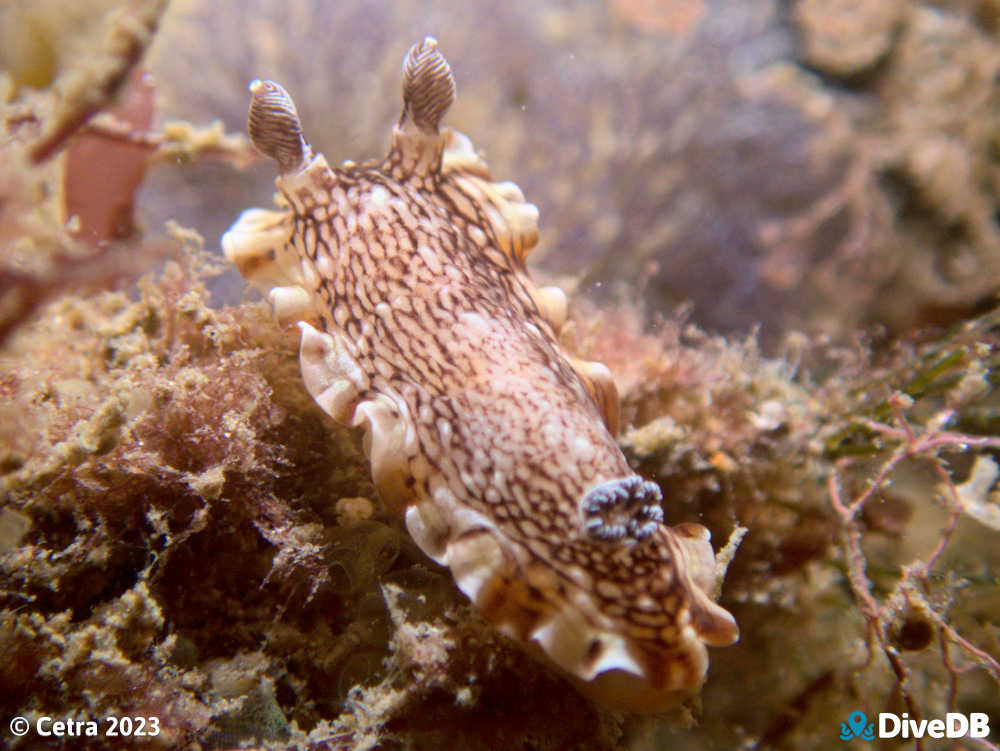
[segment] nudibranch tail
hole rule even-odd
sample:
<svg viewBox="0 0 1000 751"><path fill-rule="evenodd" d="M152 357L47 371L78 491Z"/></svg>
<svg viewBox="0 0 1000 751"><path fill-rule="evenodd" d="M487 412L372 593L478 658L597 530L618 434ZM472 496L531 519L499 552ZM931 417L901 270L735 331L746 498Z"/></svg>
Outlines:
<svg viewBox="0 0 1000 751"><path fill-rule="evenodd" d="M255 147L278 162L279 210L246 210L222 239L223 250L248 280L265 290L279 318L299 321L302 381L320 408L340 423L364 429L373 482L388 511L399 513L416 544L432 559L449 568L458 587L496 627L546 658L603 704L631 711L659 711L701 687L708 667L707 646L729 644L739 636L734 619L710 598L717 577L708 530L697 524L665 526L660 487L634 474L615 439L620 407L613 377L603 364L576 359L564 351L557 336L566 318L566 297L558 288L537 288L526 269L527 254L538 243L538 211L514 183L496 181L467 137L439 124L455 97L455 77L432 37L411 47L403 64L403 114L393 130L392 147L384 162L330 166L322 154L312 155L290 96L276 83L255 80L247 126Z"/></svg>
<svg viewBox="0 0 1000 751"><path fill-rule="evenodd" d="M401 120L401 126L409 119L421 129L437 133L443 115L455 101L456 85L450 66L437 47L437 41L431 37L426 37L423 41L410 48L403 65L404 80L403 87L404 110Z"/></svg>
<svg viewBox="0 0 1000 751"><path fill-rule="evenodd" d="M257 149L278 162L280 174L287 174L301 169L310 158L310 149L303 135L300 121L293 101L283 87L271 81L256 79L250 85L252 96L248 117L248 131L252 142Z"/></svg>

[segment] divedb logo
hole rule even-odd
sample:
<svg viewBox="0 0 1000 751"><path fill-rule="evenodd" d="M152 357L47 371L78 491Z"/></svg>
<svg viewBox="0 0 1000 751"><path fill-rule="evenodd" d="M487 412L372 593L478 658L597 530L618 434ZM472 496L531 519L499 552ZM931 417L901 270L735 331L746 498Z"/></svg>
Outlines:
<svg viewBox="0 0 1000 751"><path fill-rule="evenodd" d="M854 711L848 717L847 722L840 723L840 740L847 741L859 738L872 741L875 737L884 738L918 739L925 738L986 738L989 734L989 716L984 713L973 713L967 714L952 712L947 713L944 719L920 720L910 719L908 714L880 713L876 723L869 722L867 716L862 711Z"/></svg>

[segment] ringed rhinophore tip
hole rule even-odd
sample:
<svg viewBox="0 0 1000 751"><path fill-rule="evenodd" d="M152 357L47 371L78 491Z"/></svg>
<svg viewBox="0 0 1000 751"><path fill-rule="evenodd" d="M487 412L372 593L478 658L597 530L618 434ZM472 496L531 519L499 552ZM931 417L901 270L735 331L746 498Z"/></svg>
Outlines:
<svg viewBox="0 0 1000 751"><path fill-rule="evenodd" d="M302 133L301 124L293 101L283 87L272 81L256 79L249 86L252 96L248 117L248 131L252 142L259 151L277 161L280 173L285 174L299 170L309 157L310 149Z"/></svg>
<svg viewBox="0 0 1000 751"><path fill-rule="evenodd" d="M403 65L404 81L403 85L404 111L404 120L408 116L413 123L422 129L436 132L443 115L455 100L456 86L450 66L437 47L437 40L428 36L421 42L410 48Z"/></svg>

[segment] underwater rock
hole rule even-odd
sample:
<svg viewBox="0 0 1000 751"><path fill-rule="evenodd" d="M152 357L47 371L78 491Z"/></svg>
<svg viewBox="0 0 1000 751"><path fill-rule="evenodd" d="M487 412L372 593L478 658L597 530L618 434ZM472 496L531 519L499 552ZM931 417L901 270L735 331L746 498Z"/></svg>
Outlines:
<svg viewBox="0 0 1000 751"><path fill-rule="evenodd" d="M460 15L431 0L407 0L388 7L359 2L297 4L295 14L267 0L241 5L239 13L253 19L256 41L226 32L241 21L223 4L207 6L181 0L173 4L152 63L171 113L193 119L219 111L234 131L244 118L238 79L263 71L293 91L318 149L332 158L378 156L384 149L383 133L370 125L398 115L381 92L394 85L400 40L432 31L462 65L462 96L451 119L463 132L474 132L498 174L513 174L544 217L536 266L606 301L641 296L651 317L692 300L694 322L716 331L743 333L760 324L762 342L774 347L789 329L849 339L857 326L885 324L892 332L970 312L988 291L1000 254L991 226L997 194L991 130L999 106L993 85L995 4L906 2L778 3L773 0L593 3L566 8L527 0L464 3ZM189 180L219 185L218 200L205 206L191 184L170 191L171 203L153 216L179 217L212 236L268 185L265 170L241 182L217 170L199 169ZM816 26L828 35L850 27L850 71L877 57L873 69L848 80L807 64L801 43ZM324 40L326 28L367 29L347 50ZM924 191L936 174L952 192ZM300 45L312 51L304 57L288 47Z"/></svg>

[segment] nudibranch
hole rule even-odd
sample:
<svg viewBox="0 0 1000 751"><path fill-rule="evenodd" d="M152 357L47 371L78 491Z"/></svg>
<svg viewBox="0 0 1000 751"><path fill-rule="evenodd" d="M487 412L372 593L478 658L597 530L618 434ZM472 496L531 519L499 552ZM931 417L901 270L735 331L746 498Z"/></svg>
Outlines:
<svg viewBox="0 0 1000 751"><path fill-rule="evenodd" d="M739 634L733 617L708 597L716 576L708 530L698 524L664 525L660 488L632 472L617 443L618 395L607 367L568 356L556 338L566 316L566 298L558 288L537 288L527 275L525 256L538 241L538 211L513 183L495 181L466 136L438 125L456 96L453 73L432 37L410 48L404 62L403 108L385 161L332 168L306 141L292 100L279 84L254 80L247 128L256 149L278 162L278 210L247 209L222 239L224 252L250 282L266 291L279 319L300 322L300 366L305 385L321 409L341 423L363 427L374 483L387 507L401 516L414 540L431 559L449 568L459 588L493 625L551 661L599 703L626 711L657 712L701 687L707 670L707 645L729 645Z"/></svg>

